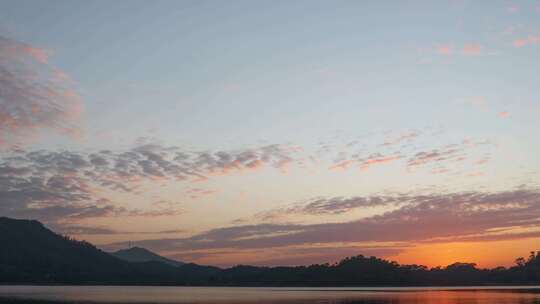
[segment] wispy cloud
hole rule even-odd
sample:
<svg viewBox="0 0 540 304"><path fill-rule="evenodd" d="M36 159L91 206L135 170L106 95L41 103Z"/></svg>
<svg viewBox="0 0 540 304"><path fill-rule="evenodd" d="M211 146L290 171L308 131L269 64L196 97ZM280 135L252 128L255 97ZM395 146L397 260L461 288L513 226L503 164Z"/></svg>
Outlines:
<svg viewBox="0 0 540 304"><path fill-rule="evenodd" d="M463 47L462 51L464 55L481 55L483 51L483 46L479 44L475 43L470 43L472 44L467 44Z"/></svg>
<svg viewBox="0 0 540 304"><path fill-rule="evenodd" d="M493 102L489 104L488 99L482 96L475 96L473 97L464 98L463 101L487 113L494 114L501 118L505 118L509 116L510 112L505 110L501 111L501 107L500 105L496 106ZM499 107L499 110L495 108Z"/></svg>
<svg viewBox="0 0 540 304"><path fill-rule="evenodd" d="M512 3L510 4L506 7L506 11L513 14L513 13L517 13L520 12L521 8L518 4Z"/></svg>
<svg viewBox="0 0 540 304"><path fill-rule="evenodd" d="M22 141L44 129L52 130L70 135L77 135L79 131L75 124L81 114L83 107L82 99L73 87L66 73L49 65L49 52L43 49L11 39L0 36L0 94L0 147L15 142Z"/></svg>
<svg viewBox="0 0 540 304"><path fill-rule="evenodd" d="M174 234L185 233L186 231L182 229L178 229L155 231L122 231L105 227L99 226L78 225L76 224L55 223L55 224L48 225L56 232L60 233L64 235L86 235L84 236L91 235L159 235Z"/></svg>
<svg viewBox="0 0 540 304"><path fill-rule="evenodd" d="M436 47L436 49L439 54L446 55L451 55L453 52L453 46L451 45L440 45Z"/></svg>
<svg viewBox="0 0 540 304"><path fill-rule="evenodd" d="M331 166L330 169L335 170L344 170L351 166L352 165L356 163L356 161L352 160L343 160Z"/></svg>
<svg viewBox="0 0 540 304"><path fill-rule="evenodd" d="M211 230L188 238L140 241L139 244L160 251L174 252L209 251L220 249L233 249L237 252L244 250L280 248L291 246L309 246L325 244L378 242L399 242L412 244L422 242L447 241L453 238L466 241L468 237L475 241L492 239L494 228L499 232L497 239L514 239L518 237L530 237L530 235L514 235L512 231L517 227L539 226L540 212L540 191L523 189L500 192L469 192L395 196L391 201L404 202L400 208L378 215L350 222L313 224L306 225L296 224L263 224L236 226ZM359 205L388 201L386 198L364 200L352 198L347 200L338 200L337 205L348 204L355 208ZM316 203L325 210L333 204ZM122 246L122 242L108 247ZM311 212L307 207L306 212Z"/></svg>
<svg viewBox="0 0 540 304"><path fill-rule="evenodd" d="M387 138L383 144L383 146L389 146L397 144L404 142L411 141L417 138L420 134L417 132L407 132L394 137Z"/></svg>
<svg viewBox="0 0 540 304"><path fill-rule="evenodd" d="M198 188L191 188L186 191L190 196L190 198L195 199L205 196L216 194L218 192L215 190L206 189Z"/></svg>
<svg viewBox="0 0 540 304"><path fill-rule="evenodd" d="M461 160L462 155L460 149L455 148L450 148L445 149L441 150L437 149L431 151L421 152L416 153L413 157L409 158L407 165L409 167L413 167L423 165L434 162L439 162L446 161L452 159Z"/></svg>
<svg viewBox="0 0 540 304"><path fill-rule="evenodd" d="M276 219L293 214L298 215L335 215L347 213L353 210L361 208L386 207L390 205L407 202L411 199L405 197L381 196L367 196L365 197L360 196L356 197L339 197L327 198L321 197L312 199L305 202L296 203L291 206L258 213L257 217L264 220Z"/></svg>
<svg viewBox="0 0 540 304"><path fill-rule="evenodd" d="M514 40L513 44L516 48L520 48L530 45L540 44L540 36L533 35L529 35L529 36L522 38L521 38Z"/></svg>
<svg viewBox="0 0 540 304"><path fill-rule="evenodd" d="M382 155L378 153L371 155L362 161L361 166L361 170L365 170L369 169L370 166L374 165L390 163L400 159L402 156L398 154L394 155Z"/></svg>
<svg viewBox="0 0 540 304"><path fill-rule="evenodd" d="M455 165L459 162L470 165L472 160L480 151L493 146L492 142L485 140L477 140L465 139L461 142L449 144L432 148L419 148L414 145L415 140L420 136L420 132L407 132L396 136L387 137L384 142L373 147L374 150L378 150L380 152L367 152L371 149L364 149L356 151L351 147L351 151L340 152L335 159L329 169L336 171L341 171L353 168L357 168L363 171L379 166L391 164L395 164L396 168L403 168L404 171L410 172L414 169L424 168L435 174L451 173L457 169Z"/></svg>
<svg viewBox="0 0 540 304"><path fill-rule="evenodd" d="M444 57L448 57L445 59L454 58L460 56L476 56L488 54L496 54L492 51L490 52L486 52L486 48L481 43L473 42L468 43L454 43L436 44L426 48L422 48L422 53L426 54L430 54L430 57L424 58L420 63L433 63L437 58L441 59ZM447 63L447 60L443 61Z"/></svg>
<svg viewBox="0 0 540 304"><path fill-rule="evenodd" d="M504 118L506 118L510 116L510 112L508 111L503 111L498 113L499 117Z"/></svg>

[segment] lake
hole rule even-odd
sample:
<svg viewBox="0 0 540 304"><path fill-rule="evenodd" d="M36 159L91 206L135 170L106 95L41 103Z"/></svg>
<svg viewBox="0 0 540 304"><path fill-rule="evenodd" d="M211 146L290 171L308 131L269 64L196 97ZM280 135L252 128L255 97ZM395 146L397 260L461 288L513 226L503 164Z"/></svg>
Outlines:
<svg viewBox="0 0 540 304"><path fill-rule="evenodd" d="M164 287L142 286L0 286L0 303L156 303L192 303L203 304L218 303L222 304L235 303L251 303L264 304L268 303L291 304L309 303L324 304L393 304L434 303L445 304L540 304L540 287L441 287L419 288L300 288L274 288L214 287Z"/></svg>

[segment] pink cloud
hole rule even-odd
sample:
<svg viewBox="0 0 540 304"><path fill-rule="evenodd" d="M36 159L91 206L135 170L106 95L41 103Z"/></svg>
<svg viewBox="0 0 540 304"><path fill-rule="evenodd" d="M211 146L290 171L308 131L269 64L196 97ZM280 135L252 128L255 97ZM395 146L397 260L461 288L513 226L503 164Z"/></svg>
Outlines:
<svg viewBox="0 0 540 304"><path fill-rule="evenodd" d="M527 39L518 39L516 40L515 40L513 44L514 44L515 47L520 48L526 45L527 45Z"/></svg>
<svg viewBox="0 0 540 304"><path fill-rule="evenodd" d="M464 45L463 50L463 54L468 55L480 55L482 52L482 48L483 48L480 44L472 43L473 44L468 44Z"/></svg>
<svg viewBox="0 0 540 304"><path fill-rule="evenodd" d="M73 81L71 77L66 73L63 71L59 69L54 69L54 70L53 74L56 81L61 82L71 82Z"/></svg>
<svg viewBox="0 0 540 304"><path fill-rule="evenodd" d="M519 5L515 4L511 4L507 7L507 11L511 13L515 13L519 12L521 8L520 7Z"/></svg>
<svg viewBox="0 0 540 304"><path fill-rule="evenodd" d="M343 161L338 163L330 167L331 170L346 170L350 165L354 164L354 161L352 160L345 160Z"/></svg>
<svg viewBox="0 0 540 304"><path fill-rule="evenodd" d="M76 125L83 111L83 102L81 97L72 87L72 81L68 81L69 77L66 73L49 65L49 55L48 51L14 40L0 36L0 95L0 146L7 146L27 142L31 139L35 139L44 130L50 130L71 136L80 137L80 132Z"/></svg>
<svg viewBox="0 0 540 304"><path fill-rule="evenodd" d="M527 36L529 37L517 39L513 43L516 48L520 48L529 45L539 44L540 42L540 36L532 35Z"/></svg>
<svg viewBox="0 0 540 304"><path fill-rule="evenodd" d="M372 165L377 164L381 164L390 163L401 158L401 156L399 155L393 155L389 156L377 156L371 157L365 160L364 161L361 166L361 170L365 170L369 168Z"/></svg>
<svg viewBox="0 0 540 304"><path fill-rule="evenodd" d="M22 51L24 52L39 62L43 64L47 64L49 59L49 55L47 51L43 49L30 46L26 45L27 46L22 47Z"/></svg>
<svg viewBox="0 0 540 304"><path fill-rule="evenodd" d="M451 55L453 52L453 47L450 45L439 45L437 48L438 53L444 55Z"/></svg>

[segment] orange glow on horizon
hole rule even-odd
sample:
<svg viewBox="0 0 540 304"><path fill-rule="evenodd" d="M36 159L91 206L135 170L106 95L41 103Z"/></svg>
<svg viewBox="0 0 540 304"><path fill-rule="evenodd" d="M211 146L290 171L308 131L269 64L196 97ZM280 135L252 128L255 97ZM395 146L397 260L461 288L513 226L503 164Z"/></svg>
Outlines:
<svg viewBox="0 0 540 304"><path fill-rule="evenodd" d="M527 258L530 252L540 250L540 238L532 238L530 239L514 240L483 242L463 242L449 243L427 244L420 245L406 250L400 254L388 258L392 259L402 264L421 264L429 267L444 266L457 262L477 263L477 267L484 268L491 268L499 266L513 266L516 258L521 257Z"/></svg>

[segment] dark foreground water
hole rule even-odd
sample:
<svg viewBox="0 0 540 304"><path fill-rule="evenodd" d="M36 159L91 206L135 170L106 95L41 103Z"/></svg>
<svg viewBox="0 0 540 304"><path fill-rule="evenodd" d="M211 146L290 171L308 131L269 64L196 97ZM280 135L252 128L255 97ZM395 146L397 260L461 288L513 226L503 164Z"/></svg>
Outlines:
<svg viewBox="0 0 540 304"><path fill-rule="evenodd" d="M314 303L319 304L327 303L338 304L411 304L415 303L464 304L540 304L540 287L462 287L412 288L247 288L225 287L150 287L90 286L0 286L0 303L142 303L187 303L208 304L215 303L224 304L228 303L261 304L273 303L286 304Z"/></svg>

